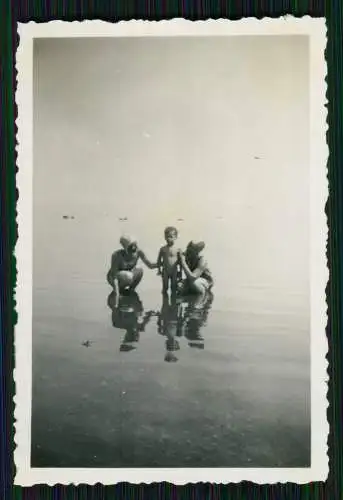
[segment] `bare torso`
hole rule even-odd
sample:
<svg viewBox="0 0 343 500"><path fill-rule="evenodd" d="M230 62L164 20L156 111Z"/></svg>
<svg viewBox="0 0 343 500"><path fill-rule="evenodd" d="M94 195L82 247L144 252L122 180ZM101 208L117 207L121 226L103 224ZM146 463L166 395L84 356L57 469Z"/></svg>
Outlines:
<svg viewBox="0 0 343 500"><path fill-rule="evenodd" d="M171 276L177 271L178 259L178 250L175 246L171 246L165 245L167 246L162 247L160 251L160 265L163 273L168 274L166 275Z"/></svg>

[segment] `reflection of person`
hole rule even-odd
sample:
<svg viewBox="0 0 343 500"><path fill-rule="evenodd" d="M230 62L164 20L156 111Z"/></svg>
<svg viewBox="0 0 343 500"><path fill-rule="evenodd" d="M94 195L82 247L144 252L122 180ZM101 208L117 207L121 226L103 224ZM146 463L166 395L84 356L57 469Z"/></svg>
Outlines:
<svg viewBox="0 0 343 500"><path fill-rule="evenodd" d="M164 232L164 236L167 244L160 249L157 262L158 272L162 277L162 290L163 294L168 293L169 285L170 283L171 292L174 293L177 291L177 285L182 275L182 271L180 267L178 253L179 255L179 250L174 246L178 236L177 228L173 227L167 227Z"/></svg>
<svg viewBox="0 0 343 500"><path fill-rule="evenodd" d="M185 316L185 336L188 341L188 345L195 348L204 349L204 338L201 334L201 328L206 325L213 300L213 295L211 292L207 292L204 296L199 295L193 299L189 298L188 305Z"/></svg>
<svg viewBox="0 0 343 500"><path fill-rule="evenodd" d="M138 247L137 242L134 238L126 236L120 237L120 242L123 248L114 252L111 259L111 267L107 275L107 279L109 283L114 289L117 294L120 293L130 292L136 288L143 276L143 269L136 266L140 258L146 266L151 269L157 268L157 264L150 262L142 251Z"/></svg>
<svg viewBox="0 0 343 500"><path fill-rule="evenodd" d="M139 342L140 332L144 331L147 325L154 313L150 311L143 314L144 310L143 305L137 293L134 292L128 295L120 296L118 301L113 291L108 298L108 304L112 311L112 323L114 328L126 330L125 335L120 347L120 351L129 351L135 349L133 344Z"/></svg>
<svg viewBox="0 0 343 500"><path fill-rule="evenodd" d="M173 296L171 299L167 296L164 296L162 305L160 313L158 313L158 318L157 323L158 329L158 333L166 336L170 335L180 337L182 334L182 325L183 321L182 312L182 306Z"/></svg>
<svg viewBox="0 0 343 500"><path fill-rule="evenodd" d="M166 337L166 346L165 361L170 362L177 362L178 358L175 353L180 349L179 338L184 335L188 342L188 345L193 348L204 349L204 338L201 333L201 328L206 325L213 300L213 294L209 291L204 294L190 295L186 298L183 298L181 302L174 297L164 296L162 307L157 319L158 333Z"/></svg>
<svg viewBox="0 0 343 500"><path fill-rule="evenodd" d="M180 349L179 342L177 338L182 336L182 327L183 323L182 310L182 304L178 303L174 297L170 299L168 296L164 296L161 310L158 314L157 327L158 325L158 333L166 337L166 347L165 362L175 362L179 360L174 352Z"/></svg>
<svg viewBox="0 0 343 500"><path fill-rule="evenodd" d="M183 286L183 294L194 293L203 295L213 287L213 280L212 276L202 252L205 247L205 242L196 242L190 241L184 254L179 253L180 264L186 276Z"/></svg>

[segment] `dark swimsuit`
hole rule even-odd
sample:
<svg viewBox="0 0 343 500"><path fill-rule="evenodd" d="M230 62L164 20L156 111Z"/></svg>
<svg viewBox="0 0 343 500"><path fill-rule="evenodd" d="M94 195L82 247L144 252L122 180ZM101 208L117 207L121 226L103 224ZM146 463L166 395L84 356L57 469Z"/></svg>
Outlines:
<svg viewBox="0 0 343 500"><path fill-rule="evenodd" d="M193 260L186 257L186 262L192 273L195 269L197 269L201 258L197 258ZM213 279L210 271L206 266L206 268L199 277L204 279L209 283L210 287L213 285Z"/></svg>
<svg viewBox="0 0 343 500"><path fill-rule="evenodd" d="M119 250L116 252L116 256L118 259L118 271L131 271L136 267L138 259L139 258L138 253L128 259L127 257L128 257L127 253L123 250Z"/></svg>

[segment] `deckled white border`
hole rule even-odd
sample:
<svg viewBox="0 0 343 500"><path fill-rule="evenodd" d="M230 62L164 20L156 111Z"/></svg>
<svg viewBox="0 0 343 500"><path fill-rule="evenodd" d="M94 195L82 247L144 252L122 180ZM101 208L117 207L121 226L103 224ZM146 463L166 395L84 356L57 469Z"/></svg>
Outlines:
<svg viewBox="0 0 343 500"><path fill-rule="evenodd" d="M303 483L326 480L328 473L327 438L329 429L326 415L327 407L327 343L325 328L327 322L325 292L328 275L326 257L327 223L324 209L328 194L326 167L328 152L326 141L326 66L324 54L326 39L325 19L299 18L259 19L247 18L239 21L213 20L193 22L180 19L159 22L139 21L122 22L114 24L99 21L69 22L55 21L42 24L33 23L19 24L20 43L17 52L16 67L18 72L16 100L18 107L18 166L17 185L19 190L18 213L19 237L16 249L18 273L18 285L16 291L18 321L15 331L15 364L14 377L16 385L15 407L15 440L17 447L14 454L16 469L15 484L26 486L41 483L52 485L59 483L113 484L123 481L134 483L146 483L166 481L176 484L203 482L225 483L246 480L261 484L280 482ZM32 175L33 171L32 138L33 113L32 106L32 80L33 38L41 37L189 36L294 35L306 35L310 36L311 172L311 252L310 259L311 281L311 411L312 434L311 468L280 469L276 468L254 469L223 468L197 469L80 469L42 469L30 467L31 400L31 360L32 308Z"/></svg>

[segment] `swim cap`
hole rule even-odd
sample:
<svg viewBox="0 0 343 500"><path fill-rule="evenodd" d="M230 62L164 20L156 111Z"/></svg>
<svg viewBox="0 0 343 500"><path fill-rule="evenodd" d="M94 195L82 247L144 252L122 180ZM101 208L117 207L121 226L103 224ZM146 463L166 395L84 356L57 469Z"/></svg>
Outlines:
<svg viewBox="0 0 343 500"><path fill-rule="evenodd" d="M205 247L205 243L202 241L196 242L192 241L188 244L188 248L197 253L200 253Z"/></svg>
<svg viewBox="0 0 343 500"><path fill-rule="evenodd" d="M120 239L120 243L124 249L124 250L128 250L127 249L130 245L135 244L137 245L137 241L134 237L126 235L125 236L123 235Z"/></svg>

